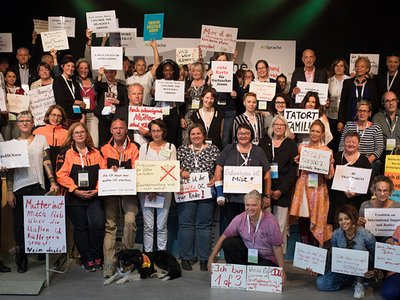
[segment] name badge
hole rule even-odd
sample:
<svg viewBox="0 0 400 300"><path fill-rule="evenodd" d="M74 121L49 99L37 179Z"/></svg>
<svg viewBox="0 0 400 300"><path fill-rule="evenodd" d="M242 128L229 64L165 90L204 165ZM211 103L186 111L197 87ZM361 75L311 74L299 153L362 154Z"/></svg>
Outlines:
<svg viewBox="0 0 400 300"><path fill-rule="evenodd" d="M89 187L89 172L86 170L79 170L78 173L78 186L81 187Z"/></svg>
<svg viewBox="0 0 400 300"><path fill-rule="evenodd" d="M210 139L206 139L205 142L206 144L211 145L212 145L212 140Z"/></svg>
<svg viewBox="0 0 400 300"><path fill-rule="evenodd" d="M270 167L271 167L270 169L271 179L278 179L279 175L278 174L278 164L276 163L271 163Z"/></svg>
<svg viewBox="0 0 400 300"><path fill-rule="evenodd" d="M85 104L85 109L90 109L90 98L88 97L83 97L83 100Z"/></svg>
<svg viewBox="0 0 400 300"><path fill-rule="evenodd" d="M267 110L267 101L258 101L258 109L261 110Z"/></svg>
<svg viewBox="0 0 400 300"><path fill-rule="evenodd" d="M166 158L170 158L172 151L169 149L161 149L160 151L160 155Z"/></svg>
<svg viewBox="0 0 400 300"><path fill-rule="evenodd" d="M310 187L314 188L318 186L318 174L316 173L309 173L308 176L308 187Z"/></svg>
<svg viewBox="0 0 400 300"><path fill-rule="evenodd" d="M170 115L170 107L168 106L166 107L162 107L162 111L163 115L167 115L166 116Z"/></svg>
<svg viewBox="0 0 400 300"><path fill-rule="evenodd" d="M200 101L198 100L193 99L192 102L191 109L199 109L200 105Z"/></svg>
<svg viewBox="0 0 400 300"><path fill-rule="evenodd" d="M80 114L81 112L81 110L80 106L77 105L73 105L73 112L76 114Z"/></svg>
<svg viewBox="0 0 400 300"><path fill-rule="evenodd" d="M258 250L256 249L250 249L249 247L248 252L248 263L251 263L258 264Z"/></svg>
<svg viewBox="0 0 400 300"><path fill-rule="evenodd" d="M388 151L392 151L396 146L396 139L387 139L386 144L386 150Z"/></svg>
<svg viewBox="0 0 400 300"><path fill-rule="evenodd" d="M226 104L226 100L218 100L217 104L220 105L221 105L225 106Z"/></svg>

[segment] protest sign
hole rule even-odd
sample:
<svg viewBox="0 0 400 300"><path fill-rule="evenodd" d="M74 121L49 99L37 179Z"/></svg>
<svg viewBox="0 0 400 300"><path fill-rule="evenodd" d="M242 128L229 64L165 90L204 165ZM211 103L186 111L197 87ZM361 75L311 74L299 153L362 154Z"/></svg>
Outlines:
<svg viewBox="0 0 400 300"><path fill-rule="evenodd" d="M233 88L233 62L231 61L212 61L211 63L211 67L213 72L211 77L211 81L212 87L216 89L217 92L232 92Z"/></svg>
<svg viewBox="0 0 400 300"><path fill-rule="evenodd" d="M0 53L11 53L13 52L12 43L12 33L0 33Z"/></svg>
<svg viewBox="0 0 400 300"><path fill-rule="evenodd" d="M385 243L376 242L375 247L374 268L378 269L400 273L400 246L396 245L393 245Z"/></svg>
<svg viewBox="0 0 400 300"><path fill-rule="evenodd" d="M47 110L50 106L55 104L54 94L52 85L47 85L39 88L28 91L27 94L29 96L30 102L29 106L32 113L34 117L35 126L44 125L44 117Z"/></svg>
<svg viewBox="0 0 400 300"><path fill-rule="evenodd" d="M4 89L1 88L0 91L0 111L7 111L6 100L6 94L4 90Z"/></svg>
<svg viewBox="0 0 400 300"><path fill-rule="evenodd" d="M257 96L257 100L260 100L271 101L275 95L276 89L276 84L278 83L266 82L251 82L250 85L249 92L254 92Z"/></svg>
<svg viewBox="0 0 400 300"><path fill-rule="evenodd" d="M246 289L246 276L247 270L246 265L227 264L221 263L213 263L212 266L211 283L211 287L214 288L237 289L244 290Z"/></svg>
<svg viewBox="0 0 400 300"><path fill-rule="evenodd" d="M143 37L144 41L155 40L162 40L163 36L164 14L165 13L159 13L155 14L145 14L144 18Z"/></svg>
<svg viewBox="0 0 400 300"><path fill-rule="evenodd" d="M146 161L136 160L135 164L137 183L137 192L180 192L180 165L179 161L174 161L170 160L166 161Z"/></svg>
<svg viewBox="0 0 400 300"><path fill-rule="evenodd" d="M45 20L33 19L34 27L34 31L38 34L49 31L48 26L48 20Z"/></svg>
<svg viewBox="0 0 400 300"><path fill-rule="evenodd" d="M359 168L355 167L351 167L343 165L337 165L336 167L332 185L332 189L347 192L351 192L361 194L367 194L371 177L372 169Z"/></svg>
<svg viewBox="0 0 400 300"><path fill-rule="evenodd" d="M209 199L212 197L211 192L211 188L206 186L209 181L209 177L207 172L203 172L201 173L190 173L190 179L185 179L181 178L180 191L175 194L175 199L176 203L205 199Z"/></svg>
<svg viewBox="0 0 400 300"><path fill-rule="evenodd" d="M255 189L262 194L263 171L261 166L224 166L223 189L224 193L233 193L244 194L251 191Z"/></svg>
<svg viewBox="0 0 400 300"><path fill-rule="evenodd" d="M7 94L8 107L8 111L14 113L18 114L21 112L29 109L29 96L25 95L13 94L8 93L10 94Z"/></svg>
<svg viewBox="0 0 400 300"><path fill-rule="evenodd" d="M364 251L349 249L344 248L332 247L332 267L331 271L334 272L344 274L364 277L364 275L368 270L368 265L369 253L368 251Z"/></svg>
<svg viewBox="0 0 400 300"><path fill-rule="evenodd" d="M365 228L369 230L374 236L391 236L395 230L400 224L400 208L366 208L364 212L364 216L366 220Z"/></svg>
<svg viewBox="0 0 400 300"><path fill-rule="evenodd" d="M165 197L160 195L156 195L155 199L151 200L149 199L149 195L147 194L146 193L145 198L144 207L158 208L162 208L164 207Z"/></svg>
<svg viewBox="0 0 400 300"><path fill-rule="evenodd" d="M45 52L47 52L54 48L54 49L58 50L62 50L69 49L69 45L66 30L57 30L59 31L54 31L42 32L41 34L43 50Z"/></svg>
<svg viewBox="0 0 400 300"><path fill-rule="evenodd" d="M110 11L106 11L86 12L86 14L87 28L91 30L95 33L103 33L116 32L118 28L118 26L116 18L115 10L108 10Z"/></svg>
<svg viewBox="0 0 400 300"><path fill-rule="evenodd" d="M75 18L60 16L49 16L48 19L48 31L53 31L66 30L66 33L68 37L75 37Z"/></svg>
<svg viewBox="0 0 400 300"><path fill-rule="evenodd" d="M176 48L176 62L180 65L190 64L195 62L199 60L199 49L197 48Z"/></svg>
<svg viewBox="0 0 400 300"><path fill-rule="evenodd" d="M25 167L29 167L28 148L28 144L27 140L16 140L15 139L8 141L4 142L0 142L0 167L3 167L9 169Z"/></svg>
<svg viewBox="0 0 400 300"><path fill-rule="evenodd" d="M118 32L114 32L110 33L109 40L110 46L118 47L131 48L135 48L136 46L137 30L136 28L120 28L119 27Z"/></svg>
<svg viewBox="0 0 400 300"><path fill-rule="evenodd" d="M234 53L236 46L237 36L238 32L238 28L225 27L221 27L208 25L202 25L201 32L200 45L203 50L215 52L221 52Z"/></svg>
<svg viewBox="0 0 400 300"><path fill-rule="evenodd" d="M134 169L119 169L116 172L111 169L103 169L99 171L98 186L98 195L101 196L132 195L136 195L136 174Z"/></svg>
<svg viewBox="0 0 400 300"><path fill-rule="evenodd" d="M379 54L350 54L349 73L355 73L355 61L356 61L358 57L362 56L363 57L368 57L370 61L371 65L371 69L370 72L375 75L377 75L379 70Z"/></svg>
<svg viewBox="0 0 400 300"><path fill-rule="evenodd" d="M295 98L296 103L301 103L303 100L307 92L309 92L309 91L318 93L319 101L320 105L325 105L328 95L328 84L326 83L322 83L308 82L298 81L296 86L300 88L300 93L297 94Z"/></svg>
<svg viewBox="0 0 400 300"><path fill-rule="evenodd" d="M268 74L269 78L275 79L276 80L279 75L283 74L283 70L281 65L279 64L269 63L269 72Z"/></svg>
<svg viewBox="0 0 400 300"><path fill-rule="evenodd" d="M138 130L141 126L142 127L147 129L150 122L155 119L162 119L163 117L163 111L161 107L134 106L130 105L129 107L128 120L128 129L134 130Z"/></svg>
<svg viewBox="0 0 400 300"><path fill-rule="evenodd" d="M288 122L289 127L292 132L295 133L309 133L309 130L311 125L313 121L319 118L319 111L315 109L288 109L288 108L284 110L284 115Z"/></svg>
<svg viewBox="0 0 400 300"><path fill-rule="evenodd" d="M91 51L92 69L97 70L103 66L106 70L122 70L123 66L123 51L122 47L91 47Z"/></svg>
<svg viewBox="0 0 400 300"><path fill-rule="evenodd" d="M278 293L282 293L282 285L283 287L282 278L282 268L274 267L263 266L253 265L247 265L246 290L249 291L257 291Z"/></svg>
<svg viewBox="0 0 400 300"><path fill-rule="evenodd" d="M302 147L300 154L299 169L314 173L325 174L325 175L329 173L330 161L331 157L331 153L330 151L315 149L307 147Z"/></svg>
<svg viewBox="0 0 400 300"><path fill-rule="evenodd" d="M185 81L163 80L156 80L155 83L155 101L177 102L184 102L185 85Z"/></svg>
<svg viewBox="0 0 400 300"><path fill-rule="evenodd" d="M325 271L327 253L326 249L313 246L305 244L298 242L296 242L294 255L293 266L303 269L311 269L313 272L324 275Z"/></svg>
<svg viewBox="0 0 400 300"><path fill-rule="evenodd" d="M384 171L385 176L387 176L393 181L394 185L394 190L389 198L397 202L400 202L400 155L386 155L385 164L385 173Z"/></svg>

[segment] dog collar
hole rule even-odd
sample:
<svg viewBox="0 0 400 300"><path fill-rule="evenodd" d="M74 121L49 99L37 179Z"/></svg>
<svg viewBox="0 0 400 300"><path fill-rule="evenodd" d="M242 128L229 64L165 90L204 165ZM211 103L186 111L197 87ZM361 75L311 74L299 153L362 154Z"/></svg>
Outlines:
<svg viewBox="0 0 400 300"><path fill-rule="evenodd" d="M142 253L143 259L143 263L141 267L142 268L149 268L151 264L150 261L150 260L147 255L143 254Z"/></svg>

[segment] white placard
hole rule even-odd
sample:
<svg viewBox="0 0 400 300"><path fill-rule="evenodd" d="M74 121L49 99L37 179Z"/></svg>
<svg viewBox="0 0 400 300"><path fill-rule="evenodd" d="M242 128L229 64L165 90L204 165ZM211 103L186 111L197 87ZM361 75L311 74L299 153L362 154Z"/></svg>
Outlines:
<svg viewBox="0 0 400 300"><path fill-rule="evenodd" d="M114 32L118 31L118 27L117 23L115 10L111 10L109 11L105 11L87 12L86 14L87 28L91 29L94 33L105 33Z"/></svg>
<svg viewBox="0 0 400 300"><path fill-rule="evenodd" d="M14 168L29 167L28 148L27 140L14 140L16 139L4 142L0 142L0 167L4 167L10 169Z"/></svg>
<svg viewBox="0 0 400 300"><path fill-rule="evenodd" d="M102 67L108 70L123 70L123 47L91 47L91 51L92 69L97 70Z"/></svg>
<svg viewBox="0 0 400 300"><path fill-rule="evenodd" d="M307 269L309 268L314 272L324 275L325 271L327 253L326 249L313 246L305 244L298 242L296 242L294 255L293 266L303 269Z"/></svg>
<svg viewBox="0 0 400 300"><path fill-rule="evenodd" d="M0 33L0 53L11 53L13 52L12 43L12 33Z"/></svg>
<svg viewBox="0 0 400 300"><path fill-rule="evenodd" d="M257 291L278 293L282 293L282 285L283 287L282 278L282 268L277 267L273 267L253 265L247 265L246 291Z"/></svg>
<svg viewBox="0 0 400 300"><path fill-rule="evenodd" d="M251 191L255 189L262 194L263 174L263 170L261 166L224 166L223 189L224 193L229 193L244 194Z"/></svg>
<svg viewBox="0 0 400 300"><path fill-rule="evenodd" d="M195 62L199 60L199 49L197 48L176 48L176 62L180 65L190 64Z"/></svg>
<svg viewBox="0 0 400 300"><path fill-rule="evenodd" d="M235 289L246 290L246 277L247 269L246 265L227 264L221 263L213 263L212 265L211 284L211 288L216 288Z"/></svg>
<svg viewBox="0 0 400 300"><path fill-rule="evenodd" d="M53 31L43 32L41 33L43 50L45 52L47 52L54 48L54 49L58 50L62 50L69 49L69 45L66 30L61 30L57 31Z"/></svg>
<svg viewBox="0 0 400 300"><path fill-rule="evenodd" d="M185 85L185 81L163 80L155 80L155 100L157 101L176 102L184 102Z"/></svg>
<svg viewBox="0 0 400 300"><path fill-rule="evenodd" d="M238 28L226 27L222 27L206 25L202 25L201 32L200 45L203 50L214 52L222 52L233 53L236 49L236 45L238 30Z"/></svg>
<svg viewBox="0 0 400 300"><path fill-rule="evenodd" d="M48 31L51 31L66 30L67 36L70 37L75 37L75 18L70 17L58 16L49 16L48 19Z"/></svg>
<svg viewBox="0 0 400 300"><path fill-rule="evenodd" d="M165 197L163 196L157 195L154 200L150 200L147 194L145 197L144 207L158 208L162 208L164 207Z"/></svg>
<svg viewBox="0 0 400 300"><path fill-rule="evenodd" d="M66 241L65 204L64 196L23 196L24 222L25 250L26 253L67 253Z"/></svg>
<svg viewBox="0 0 400 300"><path fill-rule="evenodd" d="M375 250L374 267L378 269L390 271L400 273L400 246L396 245L393 245L385 243L376 242L375 246Z"/></svg>
<svg viewBox="0 0 400 300"><path fill-rule="evenodd" d="M365 227L367 229L375 236L392 236L395 230L400 224L400 208L366 208L364 211L364 216L366 220Z"/></svg>
<svg viewBox="0 0 400 300"><path fill-rule="evenodd" d="M315 149L306 147L302 147L300 155L299 168L301 170L310 171L308 172L323 174L328 174L330 165L331 153L330 151Z"/></svg>
<svg viewBox="0 0 400 300"><path fill-rule="evenodd" d="M207 172L203 172L201 173L191 173L189 179L183 179L181 176L181 182L180 186L181 186L180 192L175 193L175 199L176 203L186 202L190 201L206 199L210 199L212 197L211 192L211 188L206 186L209 181L209 176Z"/></svg>
<svg viewBox="0 0 400 300"><path fill-rule="evenodd" d="M135 106L130 105L129 107L128 116L128 129L133 130L137 130L141 127L145 128L147 129L150 122L155 119L162 119L163 117L163 109L160 107Z"/></svg>
<svg viewBox="0 0 400 300"><path fill-rule="evenodd" d="M328 94L328 84L326 83L322 83L308 82L298 81L297 83L297 87L300 88L300 93L297 94L295 98L296 103L301 103L303 100L305 96L308 91L315 92L319 93L318 94L320 105L325 105Z"/></svg>
<svg viewBox="0 0 400 300"><path fill-rule="evenodd" d="M291 108L289 109L285 109L284 111L284 115L288 122L288 123L290 130L294 133L309 133L310 127L313 121L319 118L319 110L315 109L301 109Z"/></svg>
<svg viewBox="0 0 400 300"><path fill-rule="evenodd" d="M30 100L30 109L34 117L35 125L36 126L44 125L44 117L46 112L50 106L55 104L55 99L53 90L52 85L49 85L28 91L27 94Z"/></svg>
<svg viewBox="0 0 400 300"><path fill-rule="evenodd" d="M136 28L120 28L119 27L118 32L112 33L110 33L110 38L109 36L110 42L110 46L115 46L127 48L136 48L137 30Z"/></svg>
<svg viewBox="0 0 400 300"><path fill-rule="evenodd" d="M211 77L211 81L212 87L216 89L217 92L228 92L228 93L232 92L233 88L233 62L231 61L212 61L211 63L211 67L213 72Z"/></svg>
<svg viewBox="0 0 400 300"><path fill-rule="evenodd" d="M6 102L6 96L5 92L3 88L1 88L0 91L0 111L7 111Z"/></svg>
<svg viewBox="0 0 400 300"><path fill-rule="evenodd" d="M269 63L269 72L268 74L269 78L272 78L276 80L278 76L284 73L283 70L282 66L279 64Z"/></svg>
<svg viewBox="0 0 400 300"><path fill-rule="evenodd" d="M372 169L359 168L355 167L351 167L343 165L337 165L336 167L332 185L332 189L347 192L352 192L360 194L366 194L368 191L372 170Z"/></svg>
<svg viewBox="0 0 400 300"><path fill-rule="evenodd" d="M134 169L119 169L115 172L111 169L99 169L98 188L98 196L109 196L136 195L136 173Z"/></svg>
<svg viewBox="0 0 400 300"><path fill-rule="evenodd" d="M332 247L332 267L331 271L338 273L351 275L364 277L364 275L368 270L369 251L365 251L349 249L344 248Z"/></svg>
<svg viewBox="0 0 400 300"><path fill-rule="evenodd" d="M25 95L13 94L7 94L8 107L8 111L14 113L18 114L23 111L28 110L29 106L29 96Z"/></svg>
<svg viewBox="0 0 400 300"><path fill-rule="evenodd" d="M137 192L178 192L180 189L180 162L172 160L160 161L146 161L136 160L135 165L137 180Z"/></svg>
<svg viewBox="0 0 400 300"><path fill-rule="evenodd" d="M250 85L249 92L254 92L257 96L257 100L259 100L272 101L272 100L275 95L276 89L276 84L278 83L266 82L251 82Z"/></svg>
<svg viewBox="0 0 400 300"><path fill-rule="evenodd" d="M379 54L350 54L350 58L349 69L350 67L349 73L355 73L355 62L357 59L357 58L361 56L370 58L369 59L371 64L371 68L370 73L377 75L379 70Z"/></svg>
<svg viewBox="0 0 400 300"><path fill-rule="evenodd" d="M49 31L48 26L48 20L45 20L33 19L34 27L34 31L38 34Z"/></svg>

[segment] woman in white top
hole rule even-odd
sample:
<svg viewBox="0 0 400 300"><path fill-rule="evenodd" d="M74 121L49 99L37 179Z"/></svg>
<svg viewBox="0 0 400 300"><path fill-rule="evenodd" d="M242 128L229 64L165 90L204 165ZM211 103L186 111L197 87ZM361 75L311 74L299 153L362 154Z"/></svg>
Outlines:
<svg viewBox="0 0 400 300"><path fill-rule="evenodd" d="M167 225L169 209L171 204L172 196L171 192L159 193L150 192L152 193L138 193L143 214L144 230L144 251L148 252L152 252L154 239L153 235L154 229L154 213L157 212L157 246L158 250L166 250L167 242ZM176 148L173 144L165 141L167 131L165 122L159 119L157 119L150 122L148 126L153 140L152 141L141 146L139 154L139 160L162 161L173 160L177 160ZM157 197L162 197L164 202L163 208L154 208L145 206L145 201L155 201Z"/></svg>

